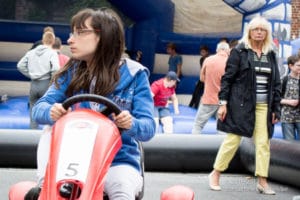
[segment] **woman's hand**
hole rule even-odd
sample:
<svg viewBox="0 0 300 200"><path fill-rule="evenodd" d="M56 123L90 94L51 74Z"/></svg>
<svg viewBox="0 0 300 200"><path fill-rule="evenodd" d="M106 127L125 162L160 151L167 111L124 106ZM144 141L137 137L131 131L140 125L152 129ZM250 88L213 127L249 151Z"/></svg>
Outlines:
<svg viewBox="0 0 300 200"><path fill-rule="evenodd" d="M272 124L276 124L279 120L278 117L277 119L275 113L272 113Z"/></svg>
<svg viewBox="0 0 300 200"><path fill-rule="evenodd" d="M53 121L57 121L60 118L67 113L71 111L71 108L70 108L67 110L64 109L62 105L63 104L57 103L56 103L51 107L50 112L50 116Z"/></svg>
<svg viewBox="0 0 300 200"><path fill-rule="evenodd" d="M222 121L224 121L225 118L227 113L227 109L226 105L221 105L218 110L217 113L218 119Z"/></svg>
<svg viewBox="0 0 300 200"><path fill-rule="evenodd" d="M125 129L130 129L132 125L132 118L133 118L129 111L125 110L120 113L120 114L116 116L115 114L112 114L113 119L115 123L117 126L117 127Z"/></svg>

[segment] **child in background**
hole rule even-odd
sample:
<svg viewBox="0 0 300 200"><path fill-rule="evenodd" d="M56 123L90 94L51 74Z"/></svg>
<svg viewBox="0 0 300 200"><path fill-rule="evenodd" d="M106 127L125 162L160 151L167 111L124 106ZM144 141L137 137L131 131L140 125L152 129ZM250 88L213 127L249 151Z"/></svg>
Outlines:
<svg viewBox="0 0 300 200"><path fill-rule="evenodd" d="M156 124L156 128L157 128L156 132L158 132L159 122L161 122L163 127L163 132L166 133L173 133L173 119L171 115L170 110L168 106L168 102L169 98L172 101L175 114L179 114L179 110L178 101L175 90L176 88L176 84L180 81L177 75L174 71L169 71L164 77L157 80L152 83L151 86L152 95L154 100L154 117Z"/></svg>
<svg viewBox="0 0 300 200"><path fill-rule="evenodd" d="M282 128L283 138L287 140L294 140L299 139L300 129L300 108L299 104L300 84L300 55L294 55L287 58L288 66L290 70L289 74L283 78L282 85L282 91L281 96L282 94L281 105L282 105L281 112L281 124Z"/></svg>
<svg viewBox="0 0 300 200"><path fill-rule="evenodd" d="M59 37L55 37L55 41L53 45L52 46L53 49L56 50L58 55L60 67L63 67L69 60L70 59L69 56L66 55L61 52L62 48L62 42L60 38Z"/></svg>

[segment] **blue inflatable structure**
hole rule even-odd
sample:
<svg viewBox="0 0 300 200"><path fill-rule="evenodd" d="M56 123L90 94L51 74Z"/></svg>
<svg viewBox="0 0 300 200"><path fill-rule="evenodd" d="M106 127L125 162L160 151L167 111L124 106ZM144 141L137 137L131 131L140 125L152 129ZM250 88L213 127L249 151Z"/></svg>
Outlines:
<svg viewBox="0 0 300 200"><path fill-rule="evenodd" d="M7 97L8 99L7 100L0 103L0 114L1 112L0 119L1 117L0 129L29 129L29 125L30 121L29 118L29 105L28 96L22 96L18 97Z"/></svg>
<svg viewBox="0 0 300 200"><path fill-rule="evenodd" d="M29 129L29 103L28 96L22 96L12 97L8 96L6 101L0 102L0 129ZM197 110L188 106L183 105L179 105L179 108L182 114L177 115L173 114L173 118L174 130L174 134L190 134L193 126ZM204 128L202 132L204 134L217 134L218 132L216 128L216 122L215 118L211 118L207 123ZM282 138L281 125L279 123L275 125L274 138ZM158 134L162 134L162 129L160 126ZM173 107L174 106L170 105L170 109L172 113L173 113ZM42 126L39 127L42 128Z"/></svg>

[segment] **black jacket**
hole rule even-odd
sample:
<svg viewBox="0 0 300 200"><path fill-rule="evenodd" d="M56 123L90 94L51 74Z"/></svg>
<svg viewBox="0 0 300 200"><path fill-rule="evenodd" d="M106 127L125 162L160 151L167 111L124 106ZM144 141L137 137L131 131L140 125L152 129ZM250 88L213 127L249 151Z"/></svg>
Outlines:
<svg viewBox="0 0 300 200"><path fill-rule="evenodd" d="M219 93L219 100L227 100L227 114L225 119L223 122L218 119L217 128L222 131L236 134L241 136L252 137L254 129L255 123L256 92L256 79L255 70L252 63L251 50L244 47L244 44L239 44L236 48L232 49L226 65L225 72L221 80L221 89ZM274 125L272 123L272 113L275 113L276 117L280 120L280 101L281 85L279 72L275 53L272 51L266 55L271 66L272 70L269 80L268 109L268 127L269 139L273 136Z"/></svg>

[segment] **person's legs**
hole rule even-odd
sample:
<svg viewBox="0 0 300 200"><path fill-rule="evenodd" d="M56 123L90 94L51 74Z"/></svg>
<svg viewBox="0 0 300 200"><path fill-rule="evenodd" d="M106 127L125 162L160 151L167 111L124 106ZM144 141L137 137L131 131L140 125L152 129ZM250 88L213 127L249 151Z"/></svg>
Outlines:
<svg viewBox="0 0 300 200"><path fill-rule="evenodd" d="M295 138L295 140L300 140L300 122L296 122L295 124L296 128L296 133L297 131Z"/></svg>
<svg viewBox="0 0 300 200"><path fill-rule="evenodd" d="M197 89L198 82L195 86L192 96L191 101L190 99L189 107L194 107L195 103L196 96L198 92Z"/></svg>
<svg viewBox="0 0 300 200"><path fill-rule="evenodd" d="M38 186L41 187L42 187L46 170L47 164L49 159L50 149L51 139L51 135L52 127L48 126L44 126L44 131L40 138L37 150L37 168Z"/></svg>
<svg viewBox="0 0 300 200"><path fill-rule="evenodd" d="M210 117L214 116L217 111L219 106L217 105L206 105L200 104L195 118L194 123L192 130L192 134L201 134L201 132L203 128L209 119Z"/></svg>
<svg viewBox="0 0 300 200"><path fill-rule="evenodd" d="M163 126L163 132L166 133L173 133L173 119L170 112L169 108L165 107L161 108L160 108L159 112L160 118L160 120Z"/></svg>
<svg viewBox="0 0 300 200"><path fill-rule="evenodd" d="M167 117L162 117L161 120L161 122L163 126L163 132L166 133L173 133L173 120L171 116L165 116Z"/></svg>
<svg viewBox="0 0 300 200"><path fill-rule="evenodd" d="M196 97L195 100L195 108L198 108L201 100L202 95L203 97L204 89L204 83L199 80L199 87L198 88L199 92L198 92Z"/></svg>
<svg viewBox="0 0 300 200"><path fill-rule="evenodd" d="M295 133L296 129L295 131L296 126L295 128L294 123L289 123L283 122L281 123L282 129L283 138L287 140L295 140L296 135Z"/></svg>
<svg viewBox="0 0 300 200"><path fill-rule="evenodd" d="M212 190L221 190L220 186L219 185L219 181L221 172L227 169L229 165L229 164L236 152L239 146L242 137L234 134L228 133L221 145L218 151L218 153L216 159L214 163L214 169L209 176L209 184Z"/></svg>
<svg viewBox="0 0 300 200"><path fill-rule="evenodd" d="M214 165L214 169L218 171L225 171L228 167L239 146L241 140L241 136L229 133L228 133L221 145L215 160Z"/></svg>
<svg viewBox="0 0 300 200"><path fill-rule="evenodd" d="M32 109L37 100L39 99L38 94L39 90L38 89L38 84L36 82L32 81L31 82L29 98L29 107L30 111L29 109L30 119L30 128L32 129L36 129L38 128L38 124L32 119Z"/></svg>
<svg viewBox="0 0 300 200"><path fill-rule="evenodd" d="M41 136L39 142L37 152L37 186L30 189L26 194L24 198L24 200L37 200L39 197L40 192L43 185L45 173L46 173L46 169L49 157L50 150L51 136L51 132L52 130L50 126L45 126L44 128L44 132Z"/></svg>
<svg viewBox="0 0 300 200"><path fill-rule="evenodd" d="M39 99L40 98L44 95L47 90L49 86L50 80L48 79L46 80L31 81L31 85L29 98L30 110L30 128L33 129L38 129L38 123L35 122L32 118L32 109L34 105Z"/></svg>
<svg viewBox="0 0 300 200"><path fill-rule="evenodd" d="M258 182L257 189L261 192L265 194L275 194L275 192L268 187L267 180L269 167L270 157L270 141L268 136L267 121L267 105L265 104L257 104L256 109L255 127L254 130L253 137L255 145L255 174L258 178Z"/></svg>
<svg viewBox="0 0 300 200"><path fill-rule="evenodd" d="M198 109L198 108L202 94L203 94L204 86L203 81L202 83L199 79L198 81L193 92L191 102L190 100L189 107L190 107Z"/></svg>
<svg viewBox="0 0 300 200"><path fill-rule="evenodd" d="M159 108L158 107L154 107L154 118L156 126L155 133L158 133L159 131L159 124L160 126L159 121Z"/></svg>
<svg viewBox="0 0 300 200"><path fill-rule="evenodd" d="M256 115L255 126L253 136L255 147L255 162L256 164L255 175L261 177L268 177L268 173L270 157L270 141L268 137L267 122L267 106L263 107L261 104L257 104L256 109Z"/></svg>
<svg viewBox="0 0 300 200"><path fill-rule="evenodd" d="M136 195L142 190L143 184L143 178L137 170L131 166L127 165L119 165L117 166L110 167L110 168L106 177L104 188L104 192L108 195L109 199L118 200L134 200Z"/></svg>
<svg viewBox="0 0 300 200"><path fill-rule="evenodd" d="M47 80L39 80L38 83L38 88L39 86L38 91L38 97L40 98L45 94L49 87L50 83L50 79L45 79Z"/></svg>

